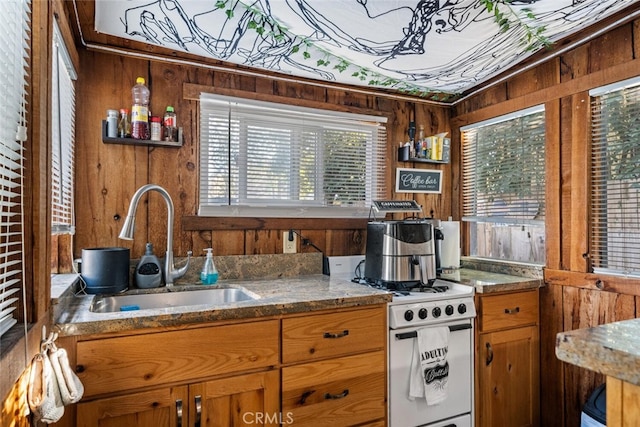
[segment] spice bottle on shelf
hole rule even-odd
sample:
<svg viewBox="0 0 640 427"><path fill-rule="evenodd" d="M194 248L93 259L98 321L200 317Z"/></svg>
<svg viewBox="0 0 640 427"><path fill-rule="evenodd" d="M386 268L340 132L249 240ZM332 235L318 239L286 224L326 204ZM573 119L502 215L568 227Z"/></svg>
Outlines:
<svg viewBox="0 0 640 427"><path fill-rule="evenodd" d="M120 109L120 117L118 125L118 138L131 138L131 124L129 116L129 109Z"/></svg>
<svg viewBox="0 0 640 427"><path fill-rule="evenodd" d="M133 104L131 114L131 119L132 129L131 134L134 139L150 139L149 118L149 104L150 92L145 83L145 79L142 77L138 77L135 84L132 89L132 94Z"/></svg>
<svg viewBox="0 0 640 427"><path fill-rule="evenodd" d="M161 118L157 116L151 116L150 125L150 139L153 141L159 141L161 140L162 130Z"/></svg>
<svg viewBox="0 0 640 427"><path fill-rule="evenodd" d="M164 115L163 126L163 138L165 141L176 142L178 141L177 116L172 106L167 106L166 111Z"/></svg>
<svg viewBox="0 0 640 427"><path fill-rule="evenodd" d="M107 129L106 136L110 138L116 138L118 130L118 111L110 109L107 112Z"/></svg>

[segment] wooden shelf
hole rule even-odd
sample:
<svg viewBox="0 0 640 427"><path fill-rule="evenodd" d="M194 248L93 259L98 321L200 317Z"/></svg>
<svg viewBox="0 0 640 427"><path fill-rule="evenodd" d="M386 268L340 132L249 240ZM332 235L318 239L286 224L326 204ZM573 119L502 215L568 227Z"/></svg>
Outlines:
<svg viewBox="0 0 640 427"><path fill-rule="evenodd" d="M450 162L446 161L442 161L429 159L423 158L411 158L411 157L407 160L404 161L408 162L412 162L427 163L443 164L447 164Z"/></svg>
<svg viewBox="0 0 640 427"><path fill-rule="evenodd" d="M107 124L106 120L102 120L102 139L103 143L108 144L132 145L143 146L154 146L177 147L181 147L183 144L182 135L180 131L179 135L179 141L177 142L164 141L142 140L131 138L112 138L106 136L107 130Z"/></svg>
<svg viewBox="0 0 640 427"><path fill-rule="evenodd" d="M409 157L410 150L408 146L403 146L398 148L398 161L403 162L431 163L434 164L448 164L450 161L450 146L448 143L443 149L443 160L434 160L429 158L413 157Z"/></svg>

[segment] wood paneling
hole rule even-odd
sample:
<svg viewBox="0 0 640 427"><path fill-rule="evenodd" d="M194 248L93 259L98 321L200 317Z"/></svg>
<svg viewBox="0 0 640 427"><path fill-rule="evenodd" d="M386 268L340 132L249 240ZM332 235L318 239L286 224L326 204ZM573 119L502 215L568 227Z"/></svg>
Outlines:
<svg viewBox="0 0 640 427"><path fill-rule="evenodd" d="M602 376L559 361L555 355L556 334L561 331L589 327L614 321L637 317L640 297L640 280L590 273L589 252L590 109L588 91L593 88L640 75L639 48L640 27L637 21L623 24L575 48L562 53L556 60L550 60L464 100L455 106L451 122L454 135L460 126L494 117L541 103L545 104L547 127L546 156L547 167L546 222L546 255L545 286L540 295L541 425L573 427L580 424L580 413L587 398L596 386L605 381ZM452 173L459 175L455 167Z"/></svg>
<svg viewBox="0 0 640 427"><path fill-rule="evenodd" d="M132 195L141 185L154 182L167 189L175 205L174 234L174 256L185 256L190 249L197 256L202 256L204 248L213 247L215 255L269 254L282 252L282 231L292 228L304 235L327 255L364 254L366 219L203 218L198 216L199 94L203 91L310 107L379 115L387 117L388 146L387 181L389 198L414 198L423 206L427 216L433 210L435 217L446 219L451 213L451 165L428 165L397 162L396 148L407 139L408 112L414 110L418 124L424 124L426 134L449 131L449 108L420 102L415 103L351 91L279 81L198 67L81 50L80 55L81 71L78 83L79 115L76 132L78 142L76 167L77 229L74 256L79 257L82 247L121 246L130 247L132 259L141 256L147 241L153 243L157 254L161 254L166 248L167 213L164 200L153 192L144 197L136 216L136 232L133 243L117 239ZM167 105L175 106L179 124L185 130L183 147L155 147L102 144L100 123L109 108L130 108L131 87L137 76L145 77L151 92L151 110L153 115L162 115ZM394 195L395 167L440 168L444 173L442 195ZM315 250L311 245L298 250Z"/></svg>

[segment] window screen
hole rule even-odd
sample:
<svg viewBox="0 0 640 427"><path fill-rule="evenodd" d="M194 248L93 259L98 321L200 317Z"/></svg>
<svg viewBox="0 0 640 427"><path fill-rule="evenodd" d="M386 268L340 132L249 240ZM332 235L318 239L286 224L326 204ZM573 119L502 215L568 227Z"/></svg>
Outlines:
<svg viewBox="0 0 640 427"><path fill-rule="evenodd" d="M373 199L385 198L385 180L386 131L383 118L296 107L203 94L201 100L200 215L279 216L305 216L312 217L367 216Z"/></svg>
<svg viewBox="0 0 640 427"><path fill-rule="evenodd" d="M594 271L601 272L639 276L640 270L640 78L594 90L591 94L592 118L591 221L591 260Z"/></svg>
<svg viewBox="0 0 640 427"><path fill-rule="evenodd" d="M0 127L0 245L1 249L0 254L0 336L9 330L22 315L19 309L24 295L23 288L23 214L24 144L27 138L25 114L28 56L27 49L28 41L30 1L4 1L0 21L0 68L2 72L2 94L0 104L4 125Z"/></svg>
<svg viewBox="0 0 640 427"><path fill-rule="evenodd" d="M463 160L463 221L470 222L471 256L543 264L545 259L544 242L545 192L545 118L543 106L529 109L462 128Z"/></svg>

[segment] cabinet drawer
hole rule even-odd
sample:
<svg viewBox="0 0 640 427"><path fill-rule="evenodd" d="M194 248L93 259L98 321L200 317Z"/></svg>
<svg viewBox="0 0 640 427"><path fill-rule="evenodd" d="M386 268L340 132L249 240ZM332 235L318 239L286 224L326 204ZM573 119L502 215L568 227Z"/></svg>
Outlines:
<svg viewBox="0 0 640 427"><path fill-rule="evenodd" d="M268 321L218 326L196 329L152 333L141 335L77 342L77 372L85 387L85 397L95 395L177 382L196 381L216 375L277 365L279 352L279 321Z"/></svg>
<svg viewBox="0 0 640 427"><path fill-rule="evenodd" d="M539 301L537 290L500 295L484 296L480 297L480 332L484 332L501 329L536 324L538 321Z"/></svg>
<svg viewBox="0 0 640 427"><path fill-rule="evenodd" d="M311 426L340 426L353 425L384 418L386 414L385 405L386 384L385 379L385 351L375 352L320 361L288 367L282 369L282 411L284 416L288 416L296 427Z"/></svg>
<svg viewBox="0 0 640 427"><path fill-rule="evenodd" d="M321 358L337 356L369 350L384 348L386 333L386 309L384 305L378 308L359 310L340 311L342 312L283 319L282 327L283 363L287 363L316 360Z"/></svg>

